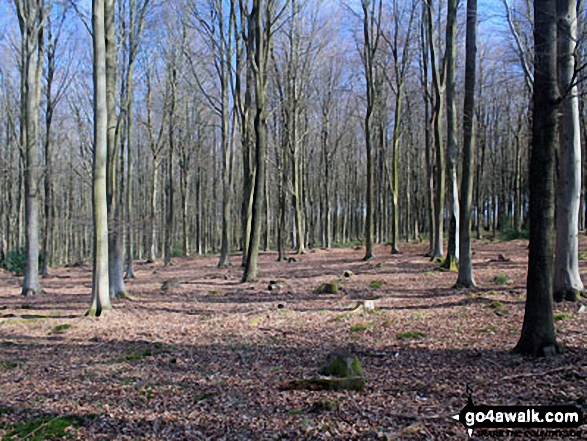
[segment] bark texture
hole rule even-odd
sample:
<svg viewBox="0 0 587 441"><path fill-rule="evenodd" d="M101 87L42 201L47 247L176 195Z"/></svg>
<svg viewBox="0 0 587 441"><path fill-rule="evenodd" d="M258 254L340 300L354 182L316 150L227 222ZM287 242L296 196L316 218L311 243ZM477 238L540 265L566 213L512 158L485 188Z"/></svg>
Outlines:
<svg viewBox="0 0 587 441"><path fill-rule="evenodd" d="M534 89L533 132L531 152L529 184L530 196L529 212L530 220L530 236L526 302L524 320L520 338L514 350L518 353L537 356L554 354L560 350L555 335L552 305L554 233L554 184L555 152L557 140L557 109L558 89L557 85L556 10L556 0L535 0L534 6L535 76Z"/></svg>
<svg viewBox="0 0 587 441"><path fill-rule="evenodd" d="M106 88L105 44L104 33L104 0L93 0L92 9L92 16L94 63L93 75L94 89L94 144L93 167L93 202L94 242L92 284L92 295L91 306L86 315L93 316L100 316L102 312L111 308L109 291L108 240L108 221L106 180L107 158L107 111Z"/></svg>
<svg viewBox="0 0 587 441"><path fill-rule="evenodd" d="M557 0L558 74L559 89L563 97L560 107L559 120L559 151L556 196L556 241L554 270L553 293L555 301L569 300L573 302L584 289L583 283L579 274L578 255L579 214L581 191L581 149L578 87L573 83L575 71L575 57L577 34L576 0Z"/></svg>

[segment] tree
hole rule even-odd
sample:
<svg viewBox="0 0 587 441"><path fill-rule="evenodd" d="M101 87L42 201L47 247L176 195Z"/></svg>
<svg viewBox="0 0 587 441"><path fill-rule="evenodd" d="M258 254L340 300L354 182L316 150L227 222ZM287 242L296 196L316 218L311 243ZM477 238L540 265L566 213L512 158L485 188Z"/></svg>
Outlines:
<svg viewBox="0 0 587 441"><path fill-rule="evenodd" d="M154 131L153 111L152 98L153 90L152 79L152 70L149 66L146 70L146 96L147 118L147 128L149 144L153 162L151 180L149 228L149 262L154 262L156 258L157 234L157 230L155 226L157 210L159 209L157 196L158 196L160 157L163 148L164 132L168 113L166 109L169 92L169 87L165 88L163 108L159 129L156 137Z"/></svg>
<svg viewBox="0 0 587 441"><path fill-rule="evenodd" d="M366 147L367 166L366 191L365 236L365 242L366 252L363 260L368 260L373 258L373 243L374 225L373 214L374 210L373 189L373 175L374 171L373 158L373 115L375 103L375 90L376 86L375 81L376 58L378 45L381 34L381 16L382 2L375 0L372 4L370 0L362 0L361 4L363 12L363 32L364 38L362 54L366 88L366 110L364 124Z"/></svg>
<svg viewBox="0 0 587 441"><path fill-rule="evenodd" d="M147 10L150 0L144 0L137 5L134 0L129 0L128 11L128 30L125 29L125 33L128 40L128 56L125 83L126 97L125 108L127 155L126 200L126 259L125 278L135 278L133 267L133 216L133 128L134 68L145 20Z"/></svg>
<svg viewBox="0 0 587 441"><path fill-rule="evenodd" d="M561 95L559 129L559 147L556 194L556 248L554 266L553 292L555 301L569 300L574 301L584 288L579 272L578 257L578 244L579 212L581 196L581 149L578 88L575 82L575 58L577 42L577 9L576 0L557 0L558 75L559 89Z"/></svg>
<svg viewBox="0 0 587 441"><path fill-rule="evenodd" d="M393 64L394 81L386 74L386 78L395 95L394 126L393 124L392 143L393 151L390 178L390 186L392 194L392 205L393 203L392 222L391 254L399 254L399 153L402 139L402 113L406 79L411 58L409 53L413 22L415 16L416 6L415 2L408 3L409 15L405 29L406 34L401 51L399 45L399 36L402 22L405 23L405 16L403 17L396 1L394 3L394 33L392 37L386 39L392 54ZM387 158L384 158L385 163L387 164Z"/></svg>
<svg viewBox="0 0 587 441"><path fill-rule="evenodd" d="M38 171L38 134L41 81L44 53L44 0L14 0L18 18L21 36L21 147L24 151L25 179L26 265L22 290L22 296L34 295L42 291L39 281L39 232Z"/></svg>
<svg viewBox="0 0 587 441"><path fill-rule="evenodd" d="M255 93L255 109L254 126L256 149L256 170L254 183L251 232L246 263L242 282L256 281L258 273L258 255L260 246L264 188L266 168L267 140L267 122L268 114L266 106L267 96L267 68L272 30L272 9L274 5L272 0L253 0L253 5L250 14L249 26L251 26L249 38L254 37L254 57L250 61L254 73Z"/></svg>
<svg viewBox="0 0 587 441"><path fill-rule="evenodd" d="M529 181L530 197L529 205L530 227L530 236L526 302L524 320L520 338L514 350L518 353L539 356L553 354L560 351L555 334L552 305L554 233L554 171L558 124L557 115L558 108L557 61L557 41L556 0L534 0L534 21L535 63L533 101L533 125Z"/></svg>
<svg viewBox="0 0 587 441"><path fill-rule="evenodd" d="M476 71L476 52L477 0L467 0L466 46L465 75L465 94L463 114L464 118L463 125L464 136L462 156L462 167L460 203L460 239L459 243L460 251L458 271L457 286L466 288L475 286L472 266L470 234L471 230L471 211L474 163L475 125L475 93Z"/></svg>
<svg viewBox="0 0 587 441"><path fill-rule="evenodd" d="M433 0L426 0L426 11L425 15L428 41L427 44L430 54L430 69L432 74L433 92L434 99L432 111L432 128L435 146L436 157L435 166L434 221L432 228L434 237L431 260L438 260L442 259L444 246L443 241L444 208L445 188L445 156L443 144L442 123L442 110L444 98L445 79L446 69L446 56L439 67L436 57L436 47L434 35L433 16Z"/></svg>
<svg viewBox="0 0 587 441"><path fill-rule="evenodd" d="M107 128L107 147L108 151L107 174L107 194L109 237L108 251L109 255L109 273L110 295L112 299L125 295L126 291L123 275L123 267L121 247L121 230L120 221L121 215L120 200L117 196L118 191L117 176L117 167L119 154L117 138L119 124L116 112L117 80L117 66L115 24L115 0L104 0L104 21L106 70Z"/></svg>
<svg viewBox="0 0 587 441"><path fill-rule="evenodd" d="M94 142L93 165L93 215L94 229L93 252L92 295L91 307L86 314L90 316L100 316L102 312L111 308L109 291L108 250L108 223L106 177L107 149L107 114L106 81L104 5L104 0L93 0L92 5L93 50L94 116Z"/></svg>
<svg viewBox="0 0 587 441"><path fill-rule="evenodd" d="M46 18L47 44L46 57L47 61L45 77L46 83L45 93L46 97L45 114L44 165L44 222L42 248L42 277L48 276L48 268L52 260L53 249L51 243L53 239L55 210L53 201L54 195L52 165L53 148L52 135L52 125L56 106L63 97L66 89L69 75L66 73L61 81L55 84L57 50L65 21L67 9L61 10L55 24L53 15L53 4L47 8Z"/></svg>
<svg viewBox="0 0 587 441"><path fill-rule="evenodd" d="M449 233L447 253L442 267L446 269L456 269L459 255L459 206L456 169L457 155L457 136L456 103L455 91L456 85L456 34L457 0L448 0L447 9L446 40L445 61L446 71L447 143L446 161L448 180L448 199Z"/></svg>

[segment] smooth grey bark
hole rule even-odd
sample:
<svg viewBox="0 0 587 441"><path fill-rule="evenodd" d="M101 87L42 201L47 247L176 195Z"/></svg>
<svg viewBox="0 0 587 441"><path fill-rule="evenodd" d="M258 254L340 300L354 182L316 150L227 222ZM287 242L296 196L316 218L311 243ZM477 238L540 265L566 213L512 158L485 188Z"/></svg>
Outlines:
<svg viewBox="0 0 587 441"><path fill-rule="evenodd" d="M266 107L267 91L267 64L269 52L269 38L271 34L271 29L269 5L263 0L253 0L253 6L250 16L250 23L253 27L252 32L255 41L254 58L253 64L255 85L256 109L254 124L256 147L256 167L251 229L251 234L242 282L249 282L256 281L258 276L258 257L261 237L262 217L264 193L263 188L265 182L267 143L267 111ZM264 23L263 16L267 15L268 22Z"/></svg>
<svg viewBox="0 0 587 441"><path fill-rule="evenodd" d="M430 54L430 68L432 75L433 92L434 100L432 112L432 128L436 154L435 161L435 167L436 171L435 176L433 243L431 260L436 261L442 259L444 251L443 235L444 213L445 183L445 154L443 144L442 121L442 112L444 97L446 66L445 60L442 61L442 66L439 68L436 58L436 50L434 38L433 13L433 0L426 0L426 15L428 46Z"/></svg>
<svg viewBox="0 0 587 441"><path fill-rule="evenodd" d="M22 60L21 71L21 147L24 151L25 223L25 246L26 262L21 294L24 296L33 295L42 291L39 279L39 231L38 170L39 166L38 155L38 136L41 78L44 54L44 0L14 0L21 34L21 54Z"/></svg>
<svg viewBox="0 0 587 441"><path fill-rule="evenodd" d="M557 0L558 46L558 72L559 90L563 95L559 115L559 150L556 195L556 237L553 288L554 301L566 300L575 301L584 288L579 272L578 257L579 212L581 196L581 149L578 90L575 80L575 59L577 36L577 9L576 0Z"/></svg>
<svg viewBox="0 0 587 441"><path fill-rule="evenodd" d="M149 260L152 264L156 259L157 243L157 230L156 226L158 206L160 156L163 146L164 134L164 130L168 113L166 109L169 92L169 87L165 89L162 117L157 136L154 135L152 100L152 85L151 70L147 68L146 73L147 89L146 93L147 113L147 129L153 164L151 179L150 206L149 233Z"/></svg>
<svg viewBox="0 0 587 441"><path fill-rule="evenodd" d="M529 211L530 221L530 235L526 301L524 319L521 335L514 351L523 354L538 356L552 355L560 351L555 334L552 303L554 234L554 183L558 120L557 115L559 94L557 82L557 45L556 0L534 0L534 19L535 63L533 101L533 129L531 146L529 183L530 191Z"/></svg>
<svg viewBox="0 0 587 441"><path fill-rule="evenodd" d="M242 261L242 266L246 267L251 234L255 176L256 172L254 156L253 135L253 122L251 116L253 107L254 75L253 63L254 51L254 28L253 17L247 11L240 1L240 32L236 31L239 26L235 26L235 42L237 46L235 53L236 68L235 81L235 100L239 111L242 149L243 173L243 192L241 209ZM242 91L243 70L245 71L244 95Z"/></svg>
<svg viewBox="0 0 587 441"><path fill-rule="evenodd" d="M447 143L446 164L448 179L448 199L447 204L448 208L449 232L447 252L445 259L442 265L444 269L457 270L459 255L459 204L456 168L457 158L457 124L455 88L456 84L456 34L457 0L448 0L447 7L446 42L445 58L446 72L446 99Z"/></svg>
<svg viewBox="0 0 587 441"><path fill-rule="evenodd" d="M93 252L92 293L91 307L85 315L92 316L100 316L102 312L111 308L109 289L108 221L106 180L107 164L107 114L106 81L105 46L104 29L104 0L92 0L92 17L94 60L93 78L94 86L94 142L93 165L93 219L94 225Z"/></svg>
<svg viewBox="0 0 587 441"><path fill-rule="evenodd" d="M126 211L126 241L125 278L130 279L135 278L133 267L133 235L134 231L133 220L133 119L134 79L134 67L140 41L146 13L150 0L144 0L137 10L135 0L129 0L128 11L128 62L126 75L127 97L125 105L126 109L126 124L127 160L126 193L125 197Z"/></svg>
<svg viewBox="0 0 587 441"><path fill-rule="evenodd" d="M391 254L399 254L399 166L399 154L402 143L402 119L403 104L405 93L405 85L407 70L410 63L410 43L413 23L416 7L416 3L412 2L408 7L410 11L408 21L402 27L402 17L397 6L397 2L394 2L394 33L392 38L388 43L390 47L393 60L393 70L395 77L394 82L386 75L387 80L395 94L394 121L392 136L392 158L390 178L390 185L392 196L392 213L391 246ZM405 28L406 34L401 51L399 45L399 35L401 27ZM382 159L387 165L387 158ZM407 197L409 202L409 190ZM387 155L384 147L383 152ZM384 146L385 142L380 143Z"/></svg>
<svg viewBox="0 0 587 441"><path fill-rule="evenodd" d="M435 229L434 202L434 187L433 158L431 128L430 114L431 100L431 95L429 91L429 70L428 66L429 48L428 49L429 40L427 36L428 30L428 23L427 16L429 8L425 2L422 2L422 7L420 24L421 74L420 80L423 91L422 96L424 104L424 130L426 173L426 194L428 221L430 231L429 238L429 249L427 256L433 256L435 240L434 233Z"/></svg>
<svg viewBox="0 0 587 441"><path fill-rule="evenodd" d="M110 294L111 298L116 298L127 293L123 277L123 264L121 246L120 208L117 195L117 165L119 153L116 140L117 124L116 106L117 86L117 68L115 24L115 0L104 0L104 23L105 45L107 117L107 147L108 151L107 176L107 192L109 239L108 249L109 257L109 274Z"/></svg>
<svg viewBox="0 0 587 441"><path fill-rule="evenodd" d="M364 40L363 45L362 58L366 83L366 94L367 100L364 124L366 147L366 207L364 229L365 246L366 250L363 259L365 261L373 258L374 213L373 180L374 171L373 156L373 115L376 97L375 82L376 57L379 40L381 35L380 28L381 24L380 20L381 16L382 2L375 0L372 4L370 0L362 0L361 4L363 11L363 32ZM376 17L376 7L378 12Z"/></svg>
<svg viewBox="0 0 587 441"><path fill-rule="evenodd" d="M475 94L476 72L476 58L477 0L467 0L466 46L465 75L465 93L463 113L463 130L464 134L462 156L462 167L460 203L460 239L459 243L460 253L458 264L458 275L456 286L465 288L474 287L475 283L473 272L471 250L471 212L473 179L475 143Z"/></svg>
<svg viewBox="0 0 587 441"><path fill-rule="evenodd" d="M220 42L218 48L219 67L218 74L221 85L221 133L222 155L222 189L223 187L221 247L218 267L223 268L231 265L230 252L231 234L230 234L232 194L231 181L231 147L232 143L230 133L230 110L229 95L232 75L231 70L233 54L233 29L236 25L236 18L235 1L231 0L229 13L228 28L225 33L225 16L222 3L218 3Z"/></svg>
<svg viewBox="0 0 587 441"><path fill-rule="evenodd" d="M53 22L51 15L50 7L47 12L47 18L46 25L48 46L46 53L47 57L46 76L46 91L44 156L45 165L44 176L44 229L42 245L42 255L43 257L41 275L47 278L49 266L53 261L54 222L55 212L53 197L54 199L52 153L52 125L55 109L58 102L62 96L65 87L63 81L54 95L53 91L56 68L56 54L63 24L65 17L65 13L63 13L54 34Z"/></svg>
<svg viewBox="0 0 587 441"><path fill-rule="evenodd" d="M174 176L175 137L174 128L176 100L177 76L177 70L174 59L168 69L170 87L170 100L168 122L168 130L169 150L167 160L167 181L165 190L166 194L166 208L164 238L164 267L171 265L172 251L172 241L174 221L174 184L173 180Z"/></svg>

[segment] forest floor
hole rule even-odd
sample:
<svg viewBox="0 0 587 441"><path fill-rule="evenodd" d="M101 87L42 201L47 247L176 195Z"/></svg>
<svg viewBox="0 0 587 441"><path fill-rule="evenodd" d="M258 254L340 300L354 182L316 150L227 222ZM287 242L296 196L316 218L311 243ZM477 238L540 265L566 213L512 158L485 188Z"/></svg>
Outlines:
<svg viewBox="0 0 587 441"><path fill-rule="evenodd" d="M42 283L47 293L29 299L19 296L21 279L0 271L0 438L5 439L54 439L64 436L69 439L163 440L386 439L469 439L464 427L452 418L466 405L470 386L475 404L500 405L577 405L587 411L587 314L580 312L578 303L555 304L557 335L566 352L551 359L526 359L511 353L520 333L524 313L527 241L474 242L474 269L478 290L453 290L456 273L439 271L424 255L426 244L403 245L401 255L390 255L388 246L376 246L374 260L362 263L363 249L319 250L295 257L297 261L277 263L275 252L261 254L259 283L241 283L240 256L233 255L233 268L216 269L217 255L173 260L173 265L165 270L160 263L135 262L136 279L126 282L133 299L114 301L114 309L98 319L82 317L90 302L91 267L55 268ZM336 349L359 355L366 380L365 392L281 390L288 380L316 376L327 355ZM337 294L317 294L318 285L336 280L343 289ZM161 292L161 283L172 278L182 283L176 291ZM375 311L352 309L365 299L375 299ZM587 281L587 260L580 260L583 280ZM271 280L278 281L279 289L267 290ZM355 274L348 279L342 275L347 269ZM587 242L583 236L580 250L587 250ZM557 438L572 439L562 431Z"/></svg>

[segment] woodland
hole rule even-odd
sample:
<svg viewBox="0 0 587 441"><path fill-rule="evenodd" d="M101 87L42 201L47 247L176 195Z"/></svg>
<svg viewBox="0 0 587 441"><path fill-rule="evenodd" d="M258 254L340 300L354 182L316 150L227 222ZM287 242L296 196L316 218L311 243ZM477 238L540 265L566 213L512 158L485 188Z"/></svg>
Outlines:
<svg viewBox="0 0 587 441"><path fill-rule="evenodd" d="M587 132L587 110L584 104L587 8L577 0L0 0L0 436L4 439L470 439L465 426L452 418L471 400L491 405L570 405L587 411L586 313L583 279L587 270L587 185L582 158ZM581 439L581 428L552 435L558 439ZM528 439L513 430L507 439Z"/></svg>

